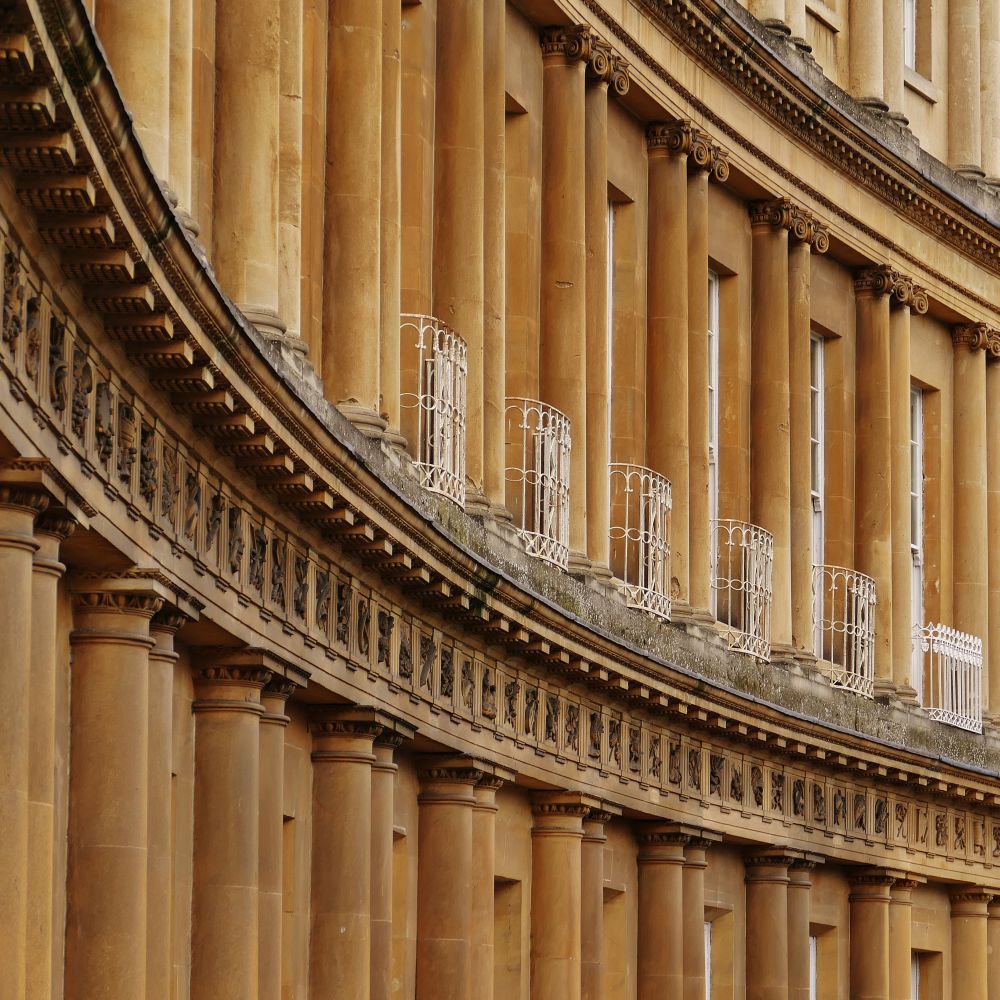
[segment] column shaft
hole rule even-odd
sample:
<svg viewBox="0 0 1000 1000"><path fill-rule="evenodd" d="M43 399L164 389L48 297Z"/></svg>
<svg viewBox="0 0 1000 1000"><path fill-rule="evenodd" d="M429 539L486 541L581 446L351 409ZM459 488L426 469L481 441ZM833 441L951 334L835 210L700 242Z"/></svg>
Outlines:
<svg viewBox="0 0 1000 1000"><path fill-rule="evenodd" d="M948 156L950 165L961 173L973 176L983 176L982 163L982 128L980 82L980 11L979 0L950 0L948 7Z"/></svg>
<svg viewBox="0 0 1000 1000"><path fill-rule="evenodd" d="M893 879L880 872L864 873L852 880L852 889L850 898L850 994L853 1000L886 1000L889 996L889 923L890 889Z"/></svg>
<svg viewBox="0 0 1000 1000"><path fill-rule="evenodd" d="M991 715L995 717L1000 713L1000 361L992 359L987 363L986 378L988 526L987 538L989 594L987 679L984 685L984 695Z"/></svg>
<svg viewBox="0 0 1000 1000"><path fill-rule="evenodd" d="M482 1000L494 1000L494 939L495 921L494 908L496 793L502 783L500 779L485 775L476 785L474 791L475 800L472 819L472 853L474 860L471 903L471 942L469 996Z"/></svg>
<svg viewBox="0 0 1000 1000"><path fill-rule="evenodd" d="M393 892L394 794L395 777L398 769L394 761L394 754L402 740L393 734L383 733L376 740L374 747L375 761L372 766L371 847L371 1000L389 1000L392 990L392 926Z"/></svg>
<svg viewBox="0 0 1000 1000"><path fill-rule="evenodd" d="M169 0L170 27L169 60L169 178L183 216L192 210L193 89L194 83L194 0Z"/></svg>
<svg viewBox="0 0 1000 1000"><path fill-rule="evenodd" d="M652 828L639 834L638 875L638 943L637 976L638 1000L659 1000L664 997L681 998L684 992L683 889L684 838L668 830L658 831Z"/></svg>
<svg viewBox="0 0 1000 1000"><path fill-rule="evenodd" d="M278 253L279 263L278 313L287 327L290 345L304 353L307 346L302 338L303 230L302 223L303 201L303 144L304 52L305 36L303 0L280 0L280 29L281 33L278 180Z"/></svg>
<svg viewBox="0 0 1000 1000"><path fill-rule="evenodd" d="M610 481L609 477L611 422L611 335L608 312L608 276L613 264L608 255L609 202L608 197L608 80L599 80L586 88L585 158L586 190L585 218L586 226L586 371L587 391L586 406L587 472L586 495L587 519L587 554L594 564L606 573L610 558Z"/></svg>
<svg viewBox="0 0 1000 1000"><path fill-rule="evenodd" d="M275 167L279 149L280 37L280 0L216 0L214 200L214 265L219 281L253 324L267 334L281 334L285 326L278 318L278 172Z"/></svg>
<svg viewBox="0 0 1000 1000"><path fill-rule="evenodd" d="M542 400L564 412L570 420L573 444L570 481L570 569L586 569L587 528L586 489L587 482L586 355L585 332L586 328L585 129L585 63L592 39L587 28L559 28L546 32L543 38L543 174L542 195L540 388Z"/></svg>
<svg viewBox="0 0 1000 1000"><path fill-rule="evenodd" d="M994 901L989 905L988 914L987 942L988 958L987 983L989 996L996 996L1000 990L1000 899L994 896Z"/></svg>
<svg viewBox="0 0 1000 1000"><path fill-rule="evenodd" d="M892 309L890 317L890 425L891 473L890 480L891 502L892 590L892 679L898 690L903 688L908 698L913 688L911 639L913 626L912 603L912 577L910 481L910 395L911 391L910 338L910 308L905 305Z"/></svg>
<svg viewBox="0 0 1000 1000"><path fill-rule="evenodd" d="M964 1000L987 1000L991 994L988 989L989 956L988 951L988 905L993 897L991 893L971 888L951 893L951 941L952 997Z"/></svg>
<svg viewBox="0 0 1000 1000"><path fill-rule="evenodd" d="M675 613L689 607L689 515L688 390L688 257L676 249L687 244L687 153L685 147L690 145L690 131L673 124L650 127L648 134L648 183L649 215L647 259L647 465L670 480L672 487L671 533L671 589Z"/></svg>
<svg viewBox="0 0 1000 1000"><path fill-rule="evenodd" d="M690 604L693 612L706 615L711 605L710 512L707 500L709 489L709 368L708 343L709 306L708 293L708 194L709 172L698 165L690 176L687 189L688 318L689 322L688 353L689 504L689 582ZM787 313L783 323L787 326Z"/></svg>
<svg viewBox="0 0 1000 1000"><path fill-rule="evenodd" d="M474 785L483 773L470 764L444 762L437 765L429 764L423 772L419 804L416 1000L433 1000L445 996L460 999L469 996L472 941L473 829Z"/></svg>
<svg viewBox="0 0 1000 1000"><path fill-rule="evenodd" d="M856 280L857 344L856 365L857 379L856 438L866 444L856 452L856 483L855 566L874 579L877 592L875 642L875 666L876 690L892 683L892 557L890 476L886 472L892 468L890 388L891 384L889 302L894 277L883 270L872 269Z"/></svg>
<svg viewBox="0 0 1000 1000"><path fill-rule="evenodd" d="M148 761L149 621L161 601L152 595L104 591L77 594L74 620L71 700L69 838L65 993L68 1000L90 1000L94 997L129 1000L146 995L146 973ZM114 721L109 725L109 706L114 706Z"/></svg>
<svg viewBox="0 0 1000 1000"><path fill-rule="evenodd" d="M366 0L341 0L330 5L328 31L327 134L323 309L323 345L322 374L326 395L365 433L379 436L386 425L380 416L379 338L373 331L380 331L380 235L382 68L382 4Z"/></svg>
<svg viewBox="0 0 1000 1000"><path fill-rule="evenodd" d="M581 854L581 1000L599 1000L603 995L602 975L604 884L604 846L607 840L604 831L604 826L611 814L593 810L584 820Z"/></svg>
<svg viewBox="0 0 1000 1000"><path fill-rule="evenodd" d="M505 69L506 47L506 5L504 0L485 0L483 7L484 33L484 158L485 170L484 195L483 446L483 489L487 499L496 512L505 513L505 475L504 430L506 387L505 369L506 339L506 218L506 90Z"/></svg>
<svg viewBox="0 0 1000 1000"><path fill-rule="evenodd" d="M751 370L751 520L772 533L774 558L772 575L771 646L788 654L792 645L791 602L791 569L789 395L789 301L788 234L780 214L772 210L773 202L752 209Z"/></svg>
<svg viewBox="0 0 1000 1000"><path fill-rule="evenodd" d="M982 166L988 183L995 185L1000 182L1000 0L980 0L980 46L981 54L980 79L982 126Z"/></svg>
<svg viewBox="0 0 1000 1000"><path fill-rule="evenodd" d="M889 911L889 938L890 942L889 965L889 1000L914 1000L911 996L912 926L912 890L917 883L903 879L899 881L892 887Z"/></svg>
<svg viewBox="0 0 1000 1000"><path fill-rule="evenodd" d="M849 46L850 76L850 91L855 98L877 110L887 110L884 88L884 52L883 13L882 4L874 0L850 0L848 17L851 28Z"/></svg>
<svg viewBox="0 0 1000 1000"><path fill-rule="evenodd" d="M746 1000L789 1000L790 971L800 957L790 952L789 923L789 881L788 872L789 858L783 854L765 855L747 857L746 894Z"/></svg>
<svg viewBox="0 0 1000 1000"><path fill-rule="evenodd" d="M788 1000L810 1000L810 903L811 889L810 872L813 866L812 861L796 861L788 869L789 880L787 892L788 978Z"/></svg>
<svg viewBox="0 0 1000 1000"><path fill-rule="evenodd" d="M805 0L785 0L785 21L788 26L792 41L796 43L801 47L808 48L806 41L807 29L807 21Z"/></svg>
<svg viewBox="0 0 1000 1000"><path fill-rule="evenodd" d="M704 880L707 863L706 856L707 840L693 839L687 843L683 873L683 942L684 1000L706 1000L704 923L705 919L704 892Z"/></svg>
<svg viewBox="0 0 1000 1000"><path fill-rule="evenodd" d="M225 663L208 665L196 673L195 772L191 1000L257 1000L259 993L259 903L258 896L260 773L260 691L271 675L263 666Z"/></svg>
<svg viewBox="0 0 1000 1000"><path fill-rule="evenodd" d="M885 83L884 95L890 117L902 124L909 123L904 114L905 92L904 4L903 0L883 0L884 77Z"/></svg>

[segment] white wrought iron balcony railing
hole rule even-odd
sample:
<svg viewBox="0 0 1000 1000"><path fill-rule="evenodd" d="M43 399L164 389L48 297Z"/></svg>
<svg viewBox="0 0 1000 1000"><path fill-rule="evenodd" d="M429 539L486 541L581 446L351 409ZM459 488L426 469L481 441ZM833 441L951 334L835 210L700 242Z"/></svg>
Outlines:
<svg viewBox="0 0 1000 1000"><path fill-rule="evenodd" d="M913 678L919 701L933 719L976 733L982 733L982 677L983 665L982 642L980 638L940 624L930 624L913 628Z"/></svg>
<svg viewBox="0 0 1000 1000"><path fill-rule="evenodd" d="M466 408L467 348L464 340L442 322L431 316L404 313L401 317L401 343L404 362L401 367L401 404L404 410L404 426L408 433L423 487L464 506L466 485Z"/></svg>
<svg viewBox="0 0 1000 1000"><path fill-rule="evenodd" d="M773 537L769 532L759 526L732 519L714 519L712 523L712 583L717 621L727 626L726 638L731 649L743 652L767 662L770 655L770 615L772 595Z"/></svg>
<svg viewBox="0 0 1000 1000"><path fill-rule="evenodd" d="M826 666L833 686L846 689L869 698L874 697L874 647L876 591L875 581L867 575L839 566L817 565L813 567L813 618L815 654Z"/></svg>
<svg viewBox="0 0 1000 1000"><path fill-rule="evenodd" d="M515 528L525 541L529 553L563 568L568 565L569 543L569 486L571 439L569 418L560 411L542 402L521 398L507 398L505 414L506 481L506 504L512 514Z"/></svg>
<svg viewBox="0 0 1000 1000"><path fill-rule="evenodd" d="M665 619L670 618L670 537L671 485L665 477L645 467L631 464L613 463L610 467L611 518L610 535L612 572L622 582L627 605Z"/></svg>

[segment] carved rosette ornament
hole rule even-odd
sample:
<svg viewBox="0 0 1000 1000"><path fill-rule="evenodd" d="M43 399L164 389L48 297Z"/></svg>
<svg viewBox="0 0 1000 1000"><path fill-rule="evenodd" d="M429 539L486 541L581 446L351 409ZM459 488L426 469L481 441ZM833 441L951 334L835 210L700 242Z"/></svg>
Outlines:
<svg viewBox="0 0 1000 1000"><path fill-rule="evenodd" d="M647 128L647 149L651 154L662 150L670 155L686 155L689 168L707 171L716 181L723 183L728 179L729 173L728 153L712 140L709 135L696 127L690 120L680 119L672 122L654 123Z"/></svg>
<svg viewBox="0 0 1000 1000"><path fill-rule="evenodd" d="M786 197L751 203L750 210L751 226L782 228L788 230L790 238L798 242L807 244L817 253L824 253L830 248L829 231L813 216L812 212L797 205Z"/></svg>
<svg viewBox="0 0 1000 1000"><path fill-rule="evenodd" d="M595 39L592 45L592 50L588 65L588 72L596 82L607 85L618 97L624 97L628 92L630 84L629 69L629 63L622 57L614 53L610 44L601 40Z"/></svg>
<svg viewBox="0 0 1000 1000"><path fill-rule="evenodd" d="M1000 335L983 323L974 323L955 326L952 331L952 339L955 347L964 347L972 351L991 349L991 339L995 344Z"/></svg>
<svg viewBox="0 0 1000 1000"><path fill-rule="evenodd" d="M556 26L545 28L541 35L541 45L543 58L561 56L568 62L581 61L589 64L593 54L594 43L597 39L590 26L586 24L564 26Z"/></svg>

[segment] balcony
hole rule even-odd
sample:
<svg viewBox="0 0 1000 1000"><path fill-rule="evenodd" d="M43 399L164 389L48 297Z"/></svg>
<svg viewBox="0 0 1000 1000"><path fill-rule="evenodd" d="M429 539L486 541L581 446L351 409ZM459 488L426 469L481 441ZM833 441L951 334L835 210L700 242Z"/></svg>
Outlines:
<svg viewBox="0 0 1000 1000"><path fill-rule="evenodd" d="M712 523L712 586L717 620L727 627L726 636L730 648L767 662L770 655L770 613L772 597L773 539L769 532L759 526L733 519L714 519Z"/></svg>
<svg viewBox="0 0 1000 1000"><path fill-rule="evenodd" d="M816 657L825 664L833 686L870 698L874 697L874 650L876 590L874 580L867 575L839 566L816 565L813 569L813 623Z"/></svg>
<svg viewBox="0 0 1000 1000"><path fill-rule="evenodd" d="M464 507L465 495L467 349L464 340L435 317L404 313L401 317L401 348L404 360L401 370L401 398L403 429L413 449L415 461L423 487L441 495Z"/></svg>
<svg viewBox="0 0 1000 1000"><path fill-rule="evenodd" d="M525 542L529 553L564 569L568 565L569 543L569 481L571 440L569 419L560 411L542 402L521 398L507 398L505 413L505 452L506 504L513 517L514 526Z"/></svg>
<svg viewBox="0 0 1000 1000"><path fill-rule="evenodd" d="M983 660L981 639L939 623L915 627L913 637L913 675L919 701L931 718L959 728L978 733L982 733L982 680Z"/></svg>
<svg viewBox="0 0 1000 1000"><path fill-rule="evenodd" d="M666 620L670 617L670 538L671 485L663 476L643 466L615 463L610 465L611 523L610 531L612 572L622 583L627 605Z"/></svg>

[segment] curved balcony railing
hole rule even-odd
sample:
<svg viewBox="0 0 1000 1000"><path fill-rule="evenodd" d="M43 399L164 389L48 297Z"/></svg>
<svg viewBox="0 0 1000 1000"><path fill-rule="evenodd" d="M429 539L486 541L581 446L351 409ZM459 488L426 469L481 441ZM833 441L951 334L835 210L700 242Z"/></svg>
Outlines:
<svg viewBox="0 0 1000 1000"><path fill-rule="evenodd" d="M978 733L982 733L982 677L983 665L982 642L980 638L940 624L930 624L913 629L913 664L914 683L920 702L931 717L947 724Z"/></svg>
<svg viewBox="0 0 1000 1000"><path fill-rule="evenodd" d="M643 466L615 463L610 465L611 520L610 533L612 573L622 582L627 604L664 619L670 618L670 535L671 485L665 477Z"/></svg>
<svg viewBox="0 0 1000 1000"><path fill-rule="evenodd" d="M412 448L423 486L463 506L465 501L467 347L463 339L435 317L404 313L401 317L401 349L405 360L401 367L401 402L404 412L403 425Z"/></svg>
<svg viewBox="0 0 1000 1000"><path fill-rule="evenodd" d="M712 521L712 550L713 558L712 587L714 592L716 619L727 627L726 637L730 648L765 661L770 659L770 615L772 596L773 541L771 533L756 525L732 519L717 519Z"/></svg>
<svg viewBox="0 0 1000 1000"><path fill-rule="evenodd" d="M826 664L833 685L870 698L874 696L874 643L876 592L875 581L867 575L839 566L816 565L813 569L813 619L815 655Z"/></svg>
<svg viewBox="0 0 1000 1000"><path fill-rule="evenodd" d="M506 505L512 514L515 527L525 542L529 553L563 568L568 565L569 543L569 483L571 440L569 419L560 411L542 402L521 398L507 398L505 411L506 485Z"/></svg>

